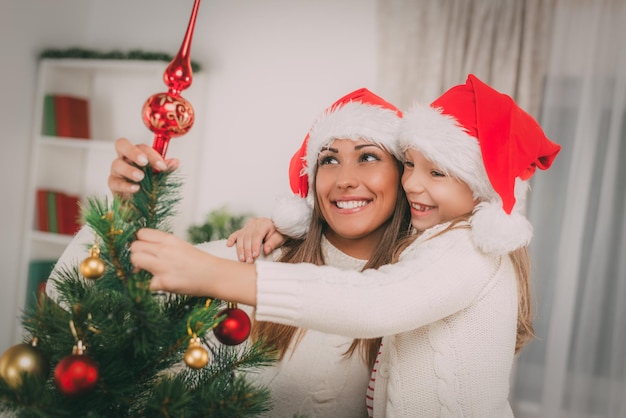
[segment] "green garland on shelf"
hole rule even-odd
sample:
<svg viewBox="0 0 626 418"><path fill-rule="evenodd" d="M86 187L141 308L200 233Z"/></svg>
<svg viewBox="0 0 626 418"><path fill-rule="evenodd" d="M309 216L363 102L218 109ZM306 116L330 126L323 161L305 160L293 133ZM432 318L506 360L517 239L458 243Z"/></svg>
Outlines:
<svg viewBox="0 0 626 418"><path fill-rule="evenodd" d="M170 62L175 56L166 53L158 52L148 52L140 50L132 50L125 52L115 50L107 52L102 52L94 50L74 47L66 49L46 49L39 54L39 58L56 58L54 59L65 58L94 59L136 60L160 61ZM192 71L196 72L201 70L200 64L191 60Z"/></svg>

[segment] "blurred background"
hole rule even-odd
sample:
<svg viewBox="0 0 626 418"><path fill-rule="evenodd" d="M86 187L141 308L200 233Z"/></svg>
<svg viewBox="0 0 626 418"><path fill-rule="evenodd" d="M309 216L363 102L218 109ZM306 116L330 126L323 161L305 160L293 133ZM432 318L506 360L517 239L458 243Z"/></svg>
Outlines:
<svg viewBox="0 0 626 418"><path fill-rule="evenodd" d="M186 190L188 224L202 222L210 211L227 206L232 212L269 216L277 196L288 194L287 163L320 111L348 92L364 86L406 110L415 101L429 103L451 86L465 82L468 72L515 98L521 106L538 119L551 139L564 146L551 171L535 175L527 208L536 233L531 246L537 339L519 356L513 377L511 398L517 417L626 417L626 173L626 47L626 0L385 0L204 0L200 7L191 52L192 59L202 65L201 75L184 95L197 107L193 150L181 154L182 164L191 166L192 187ZM77 47L99 51L132 50L178 52L194 1L133 0L0 0L0 64L2 145L0 171L2 236L0 247L0 353L20 339L16 327L24 298L20 265L30 172L39 55L44 49ZM133 142L150 140L152 134L147 130L127 133ZM172 139L171 157L178 157L174 144L186 137ZM141 119L139 110L127 117ZM107 167L92 168L108 173Z"/></svg>

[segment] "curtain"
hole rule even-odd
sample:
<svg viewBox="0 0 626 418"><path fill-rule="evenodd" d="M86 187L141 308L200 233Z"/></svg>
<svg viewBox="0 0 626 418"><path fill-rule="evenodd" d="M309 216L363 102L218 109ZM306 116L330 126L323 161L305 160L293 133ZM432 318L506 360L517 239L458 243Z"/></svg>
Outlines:
<svg viewBox="0 0 626 418"><path fill-rule="evenodd" d="M626 417L626 220L626 127L626 5L624 0L571 0L559 2L556 8L551 53L540 120L548 135L563 147L550 172L534 183L528 206L529 217L536 230L531 249L536 297L539 301L535 325L538 338L522 352L517 365L513 395L516 417Z"/></svg>
<svg viewBox="0 0 626 418"><path fill-rule="evenodd" d="M535 231L531 247L536 338L518 357L512 383L511 402L517 418L626 417L626 219L626 68L626 0L503 0L379 0L379 84L382 95L404 108L416 100L430 102L450 86L464 82L467 73L472 72L501 91L508 93L527 111L538 118L546 133L564 148L548 173L538 172L533 179L527 210Z"/></svg>
<svg viewBox="0 0 626 418"><path fill-rule="evenodd" d="M544 71L547 61L549 44L543 41L549 39L551 18L555 0L378 0L379 40L379 92L398 106L405 109L415 101L429 103L440 95L448 88L465 82L467 74L472 73L495 88L510 95L528 112L536 117L539 109Z"/></svg>

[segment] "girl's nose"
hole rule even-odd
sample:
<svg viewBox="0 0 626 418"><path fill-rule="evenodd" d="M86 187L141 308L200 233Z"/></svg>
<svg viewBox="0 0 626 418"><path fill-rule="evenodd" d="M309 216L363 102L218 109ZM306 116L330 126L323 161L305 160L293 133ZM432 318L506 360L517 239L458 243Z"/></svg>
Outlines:
<svg viewBox="0 0 626 418"><path fill-rule="evenodd" d="M420 193L424 191L424 183L417 172L415 170L407 175L406 171L402 178L402 184L406 194L416 193Z"/></svg>

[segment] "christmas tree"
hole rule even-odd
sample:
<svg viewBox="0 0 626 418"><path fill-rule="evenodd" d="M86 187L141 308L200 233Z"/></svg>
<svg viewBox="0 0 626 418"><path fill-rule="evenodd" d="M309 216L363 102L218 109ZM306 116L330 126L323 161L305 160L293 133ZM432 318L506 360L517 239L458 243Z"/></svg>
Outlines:
<svg viewBox="0 0 626 418"><path fill-rule="evenodd" d="M225 308L223 301L151 292L149 288L150 273L132 269L129 247L137 230L144 227L169 230L169 221L175 213L180 182L172 173L158 172L146 166L140 190L131 199L89 199L81 210L83 220L95 233L88 257L77 266L59 266L52 273L58 296L57 301L40 294L37 305L24 312L22 323L28 335L24 342L8 349L0 359L0 411L8 411L24 417L217 417L254 416L269 409L269 394L267 388L257 387L247 380L245 371L270 364L274 361L273 353L260 348L260 343L238 344L246 340L250 329L249 318L232 304Z"/></svg>

